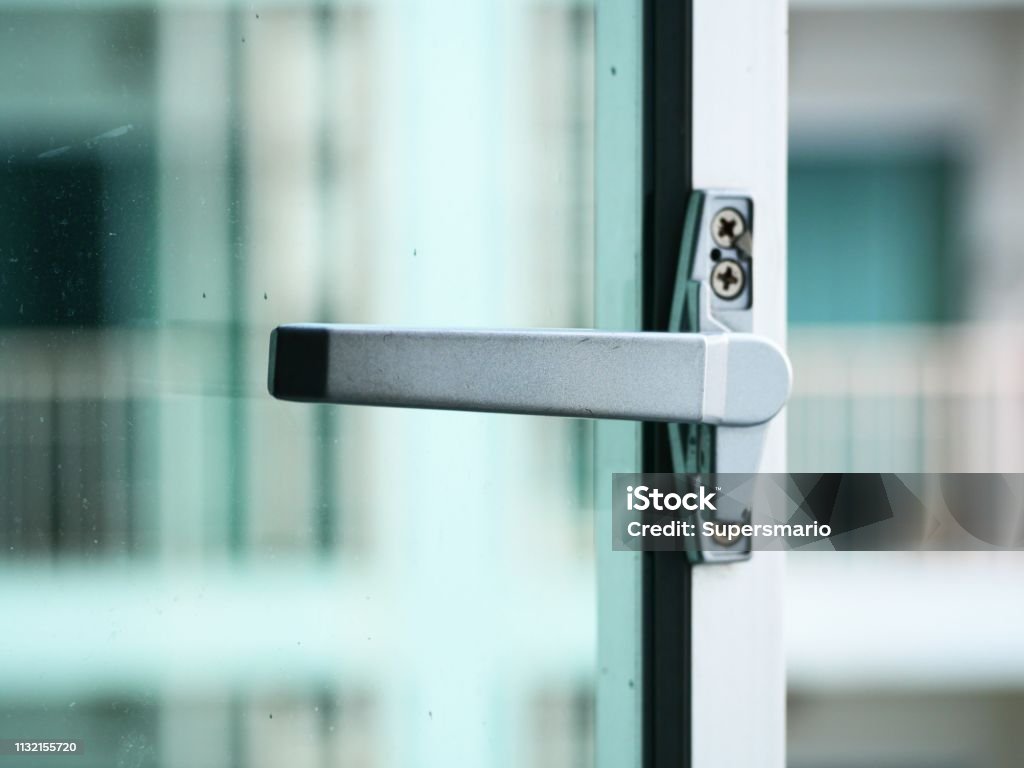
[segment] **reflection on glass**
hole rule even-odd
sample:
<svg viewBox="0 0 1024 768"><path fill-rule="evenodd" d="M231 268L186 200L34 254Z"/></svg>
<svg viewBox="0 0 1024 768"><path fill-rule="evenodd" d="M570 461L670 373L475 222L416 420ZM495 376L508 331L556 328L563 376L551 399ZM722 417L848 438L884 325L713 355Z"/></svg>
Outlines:
<svg viewBox="0 0 1024 768"><path fill-rule="evenodd" d="M283 322L322 321L478 326L578 326L592 323L593 11L563 3L249 4L4 2L0 26L0 328L0 617L0 738L79 740L81 766L589 765L594 645L590 427L564 420L313 407L272 401L264 390L268 331Z"/></svg>

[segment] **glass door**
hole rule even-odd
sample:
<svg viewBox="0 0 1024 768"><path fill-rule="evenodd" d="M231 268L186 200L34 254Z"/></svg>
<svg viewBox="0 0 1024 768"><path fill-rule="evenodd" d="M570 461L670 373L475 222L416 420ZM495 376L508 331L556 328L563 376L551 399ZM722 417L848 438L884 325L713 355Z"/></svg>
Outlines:
<svg viewBox="0 0 1024 768"><path fill-rule="evenodd" d="M591 327L662 332L679 257L684 207L692 190L726 188L752 197L758 219L753 331L781 343L784 334L785 8L781 0L599 1L426 2L156 3L1 0L3 28L0 136L5 160L0 187L0 444L0 615L9 617L0 636L0 740L75 742L78 765L198 766L781 765L783 701L778 558L763 554L732 566L690 566L684 558L611 551L610 473L667 469L665 431L632 422L308 405L277 401L267 394L267 339L275 326L298 322L477 328ZM762 454L762 468L780 470L782 433L777 422ZM728 470L738 453L720 450L717 469Z"/></svg>

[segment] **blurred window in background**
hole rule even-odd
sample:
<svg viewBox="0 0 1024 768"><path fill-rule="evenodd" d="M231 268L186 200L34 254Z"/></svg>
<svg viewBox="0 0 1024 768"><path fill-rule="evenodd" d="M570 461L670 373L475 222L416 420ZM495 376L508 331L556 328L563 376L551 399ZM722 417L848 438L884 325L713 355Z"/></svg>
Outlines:
<svg viewBox="0 0 1024 768"><path fill-rule="evenodd" d="M897 151L885 148L797 154L798 144L789 163L789 263L792 293L800 299L790 309L790 323L797 326L831 324L896 324L949 322L961 319L961 282L956 273L958 254L957 216L960 210L955 197L958 187L953 161L941 152Z"/></svg>

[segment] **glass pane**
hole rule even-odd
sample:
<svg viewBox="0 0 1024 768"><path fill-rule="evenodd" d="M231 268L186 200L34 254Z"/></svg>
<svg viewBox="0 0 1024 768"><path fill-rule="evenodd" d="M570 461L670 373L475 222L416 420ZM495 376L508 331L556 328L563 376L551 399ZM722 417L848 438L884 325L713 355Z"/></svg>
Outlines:
<svg viewBox="0 0 1024 768"><path fill-rule="evenodd" d="M279 323L308 321L461 326L585 326L593 323L593 9L583 3L364 3L0 2L0 350L0 628L0 739L79 741L78 766L585 765L591 762L595 638L591 426L570 420L312 406L272 401L265 387L268 333Z"/></svg>

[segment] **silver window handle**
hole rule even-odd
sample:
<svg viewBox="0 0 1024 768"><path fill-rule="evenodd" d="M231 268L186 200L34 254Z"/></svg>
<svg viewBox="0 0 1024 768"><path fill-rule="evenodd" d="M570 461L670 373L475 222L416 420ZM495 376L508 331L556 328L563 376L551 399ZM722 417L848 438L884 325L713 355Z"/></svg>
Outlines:
<svg viewBox="0 0 1024 768"><path fill-rule="evenodd" d="M754 472L758 470L768 422L785 405L791 386L791 368L783 351L769 340L752 334L754 203L748 194L728 191L694 191L687 206L668 332L611 332L591 330L466 330L394 328L376 326L299 324L279 326L271 336L268 389L275 398L297 401L666 422L674 471L687 473ZM750 538L725 543L701 536L690 555L694 562L731 562L749 557Z"/></svg>
<svg viewBox="0 0 1024 768"><path fill-rule="evenodd" d="M612 332L589 330L457 330L302 324L281 326L272 333L268 385L274 398L297 401L649 421L750 428L770 420L783 406L790 391L791 371L784 352L767 339L750 334L753 299L753 204L748 195L726 192L695 192L688 203L669 332ZM677 432L672 434L676 454L683 438Z"/></svg>
<svg viewBox="0 0 1024 768"><path fill-rule="evenodd" d="M397 328L373 326L298 324L281 326L272 333L268 388L273 397L295 401L647 421L697 423L740 427L758 425L772 418L783 406L790 390L790 368L783 351L766 339L746 333L640 333L581 330L460 330Z"/></svg>

